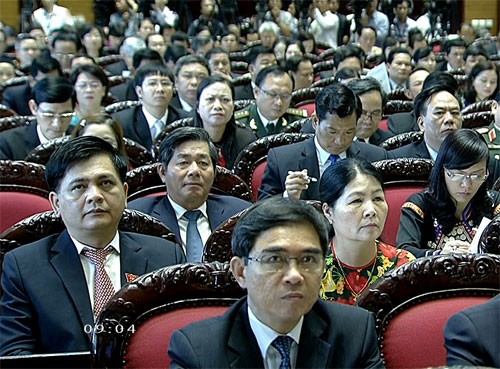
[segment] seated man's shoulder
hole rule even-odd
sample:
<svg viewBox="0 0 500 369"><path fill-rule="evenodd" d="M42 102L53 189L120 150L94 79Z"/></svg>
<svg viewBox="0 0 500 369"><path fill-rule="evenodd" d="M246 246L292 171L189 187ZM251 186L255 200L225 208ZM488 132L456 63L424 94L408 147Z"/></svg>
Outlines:
<svg viewBox="0 0 500 369"><path fill-rule="evenodd" d="M221 205L232 209L238 212L247 208L253 205L247 201L233 196L223 195L216 195L210 194L207 201L216 203Z"/></svg>
<svg viewBox="0 0 500 369"><path fill-rule="evenodd" d="M137 210L147 214L150 214L153 208L157 206L163 199L167 199L165 195L158 195L160 196L145 197L139 198L130 202L127 207L130 209Z"/></svg>

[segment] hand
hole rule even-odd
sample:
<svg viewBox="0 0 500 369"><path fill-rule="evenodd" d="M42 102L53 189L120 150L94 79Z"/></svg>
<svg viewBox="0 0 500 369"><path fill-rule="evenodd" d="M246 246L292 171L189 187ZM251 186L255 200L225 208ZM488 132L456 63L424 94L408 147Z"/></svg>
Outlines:
<svg viewBox="0 0 500 369"><path fill-rule="evenodd" d="M444 246L441 252L442 254L461 253L468 253L469 251L470 244L468 242L457 240L449 240Z"/></svg>
<svg viewBox="0 0 500 369"><path fill-rule="evenodd" d="M309 177L308 174L307 169L300 171L289 171L285 181L285 185L286 191L289 197L295 199L300 199L301 195L303 191L308 189L308 184L312 181L312 177Z"/></svg>

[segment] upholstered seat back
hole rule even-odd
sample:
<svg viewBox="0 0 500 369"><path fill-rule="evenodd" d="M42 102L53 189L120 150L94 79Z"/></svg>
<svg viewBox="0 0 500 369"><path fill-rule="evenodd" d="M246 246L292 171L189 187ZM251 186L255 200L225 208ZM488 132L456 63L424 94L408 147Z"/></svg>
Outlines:
<svg viewBox="0 0 500 369"><path fill-rule="evenodd" d="M0 210L2 214L0 217L0 233L2 233L10 227L24 219L38 213L52 210L49 200L45 197L30 193L11 191L0 191Z"/></svg>

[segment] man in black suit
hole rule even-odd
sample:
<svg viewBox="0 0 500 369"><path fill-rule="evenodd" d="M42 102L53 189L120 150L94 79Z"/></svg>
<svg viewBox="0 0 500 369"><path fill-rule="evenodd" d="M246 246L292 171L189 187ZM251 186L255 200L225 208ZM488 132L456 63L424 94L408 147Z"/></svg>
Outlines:
<svg viewBox="0 0 500 369"><path fill-rule="evenodd" d="M459 69L463 69L465 65L464 55L466 50L466 45L465 41L461 38L455 38L444 42L445 61L441 62L436 65L436 71L450 71Z"/></svg>
<svg viewBox="0 0 500 369"><path fill-rule="evenodd" d="M500 295L498 295L487 302L467 309L453 315L447 322L444 330L445 346L447 350L447 365L451 367L453 366L476 367L489 367L500 368Z"/></svg>
<svg viewBox="0 0 500 369"><path fill-rule="evenodd" d="M182 127L173 131L161 144L159 160L162 164L158 169L158 174L166 185L167 195L139 199L130 203L129 207L144 212L158 219L174 232L185 248L188 262L200 262L204 244L212 232L222 223L233 215L250 206L249 202L230 196L209 195L215 176L218 159L217 149L204 129L192 127ZM195 225L200 238L192 243L189 236L189 217L194 211L197 215Z"/></svg>
<svg viewBox="0 0 500 369"><path fill-rule="evenodd" d="M231 270L239 285L249 293L233 305L224 315L191 324L173 333L168 353L172 360L170 368L384 368L377 344L374 320L370 312L357 307L320 301L318 297L324 266L324 259L329 245L328 224L324 216L310 205L293 199L273 198L256 203L239 220L232 234L232 249Z"/></svg>
<svg viewBox="0 0 500 369"><path fill-rule="evenodd" d="M32 113L28 104L31 97L32 88L38 80L39 81L48 76L62 76L62 72L61 67L58 61L50 56L48 52L45 52L31 62L29 79L27 83L6 88L2 95L2 103L13 110L19 115L25 116L32 115Z"/></svg>
<svg viewBox="0 0 500 369"><path fill-rule="evenodd" d="M235 87L235 97L237 100L248 99L255 99L254 92L254 88L256 87L255 82L256 77L260 70L268 66L277 64L276 57L272 49L262 46L256 46L249 49L247 56L248 63L248 70L251 76L251 82L246 84L240 85Z"/></svg>
<svg viewBox="0 0 500 369"><path fill-rule="evenodd" d="M316 116L312 117L315 137L293 144L283 146L270 150L267 159L267 164L259 191L259 199L281 194L298 199L319 199L319 180L324 170L338 160L348 157L360 157L372 162L389 158L385 149L369 144L357 141L353 141L356 133L356 124L362 112L362 107L359 99L347 86L340 84L333 84L320 91L316 98Z"/></svg>
<svg viewBox="0 0 500 369"><path fill-rule="evenodd" d="M18 355L86 351L90 349L93 326L96 318L114 293L127 283L141 275L165 266L185 262L185 257L179 246L157 237L117 231L126 203L127 185L124 181L127 169L127 161L110 144L97 137L88 136L76 138L65 143L52 155L46 167L46 180L50 190L49 199L56 214L60 216L66 228L60 235L52 235L28 245L22 246L6 254L3 266L2 283L3 294L0 304L0 355ZM94 255L103 253L101 262L97 261Z"/></svg>
<svg viewBox="0 0 500 369"><path fill-rule="evenodd" d="M47 77L36 83L32 93L32 99L29 100L29 105L31 112L36 118L36 122L26 126L10 129L0 133L0 159L9 160L22 160L35 148L39 145L48 141L65 135L74 112L75 101L74 96L74 88L67 80L61 77Z"/></svg>
<svg viewBox="0 0 500 369"><path fill-rule="evenodd" d="M377 146L390 136L390 134L378 128L383 112L383 108L386 102L385 95L379 82L373 78L369 77L362 79L357 79L350 81L347 85L360 99L362 107L362 113L357 122L356 127L356 136L357 140L369 143Z"/></svg>
<svg viewBox="0 0 500 369"><path fill-rule="evenodd" d="M151 151L156 138L160 135L165 126L178 119L184 118L190 116L182 110L169 105L172 99L173 91L174 87L173 82L174 78L170 70L162 64L148 64L138 70L134 78L135 90L142 104L141 106L129 108L113 114L121 123L124 133L124 137L130 138L143 146L148 150Z"/></svg>

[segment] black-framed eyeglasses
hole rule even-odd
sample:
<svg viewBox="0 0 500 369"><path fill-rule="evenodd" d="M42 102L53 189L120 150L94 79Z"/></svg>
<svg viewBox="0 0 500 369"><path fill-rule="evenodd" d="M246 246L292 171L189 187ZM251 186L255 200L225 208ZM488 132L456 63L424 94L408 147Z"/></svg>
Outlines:
<svg viewBox="0 0 500 369"><path fill-rule="evenodd" d="M274 92L268 91L261 87L259 87L260 90L264 92L267 96L273 99L279 98L284 101L290 101L292 97L292 95L290 94L279 94Z"/></svg>

